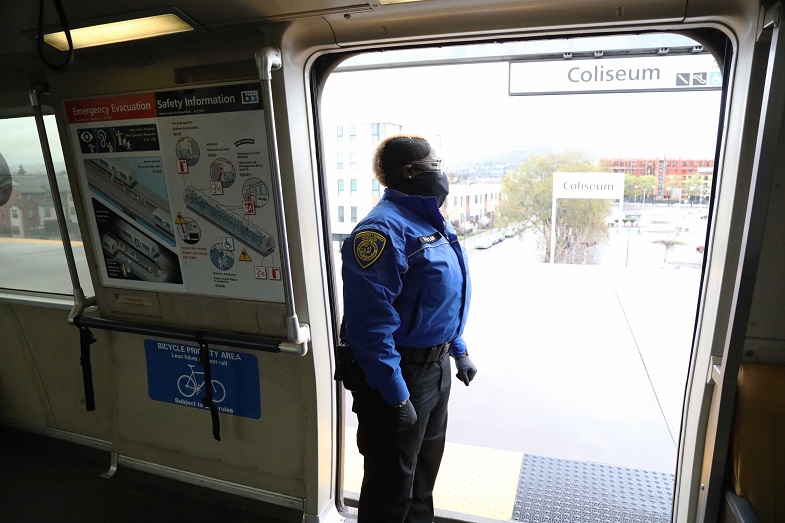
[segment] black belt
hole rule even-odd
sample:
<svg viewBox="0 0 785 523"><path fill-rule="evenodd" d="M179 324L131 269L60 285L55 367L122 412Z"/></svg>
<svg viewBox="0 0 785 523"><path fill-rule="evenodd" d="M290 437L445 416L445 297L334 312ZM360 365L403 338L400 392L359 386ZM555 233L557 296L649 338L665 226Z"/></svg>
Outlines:
<svg viewBox="0 0 785 523"><path fill-rule="evenodd" d="M447 342L430 347L419 348L396 346L396 349L401 356L401 362L412 363L419 363L434 362L440 360L448 351L451 345L451 342Z"/></svg>

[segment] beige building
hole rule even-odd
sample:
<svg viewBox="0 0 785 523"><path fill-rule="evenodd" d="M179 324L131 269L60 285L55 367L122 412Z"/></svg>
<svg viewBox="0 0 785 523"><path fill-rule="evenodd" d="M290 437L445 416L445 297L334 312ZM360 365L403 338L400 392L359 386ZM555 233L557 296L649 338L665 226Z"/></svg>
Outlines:
<svg viewBox="0 0 785 523"><path fill-rule="evenodd" d="M443 207L443 212L448 220L453 223L460 232L472 232L481 227L492 227L494 218L498 215L500 200L501 183L478 182L474 183L462 184L450 183L450 193Z"/></svg>

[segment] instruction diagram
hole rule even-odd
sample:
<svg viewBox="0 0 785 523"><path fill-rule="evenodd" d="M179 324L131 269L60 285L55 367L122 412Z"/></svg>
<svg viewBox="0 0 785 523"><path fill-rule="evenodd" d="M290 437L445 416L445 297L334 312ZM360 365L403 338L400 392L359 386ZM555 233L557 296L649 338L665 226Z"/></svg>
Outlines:
<svg viewBox="0 0 785 523"><path fill-rule="evenodd" d="M276 208L271 198L273 186L259 83L242 83L64 101L64 109L68 119L74 151L80 158L80 176L92 210L92 227L98 258L102 263L102 282L109 286L201 294L277 302L284 302Z"/></svg>

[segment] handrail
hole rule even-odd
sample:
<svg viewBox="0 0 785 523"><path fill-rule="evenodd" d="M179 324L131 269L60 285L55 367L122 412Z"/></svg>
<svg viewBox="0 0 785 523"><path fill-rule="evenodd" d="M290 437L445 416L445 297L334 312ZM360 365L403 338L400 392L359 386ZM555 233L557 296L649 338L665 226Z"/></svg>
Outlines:
<svg viewBox="0 0 785 523"><path fill-rule="evenodd" d="M281 183L280 165L274 116L272 91L271 86L272 71L282 68L281 52L279 48L267 46L257 52L255 57L262 88L265 120L270 166L278 220L278 233L281 245L282 273L287 311L287 333L289 340L296 344L306 344L310 339L310 331L307 324L300 324L296 313L287 234Z"/></svg>
<svg viewBox="0 0 785 523"><path fill-rule="evenodd" d="M307 353L308 343L298 344L272 337L239 333L212 331L164 325L144 324L77 315L73 319L73 324L80 328L97 328L105 330L150 336L170 338L187 341L266 352L287 353L302 356Z"/></svg>
<svg viewBox="0 0 785 523"><path fill-rule="evenodd" d="M67 227L67 223L54 168L51 152L43 118L41 99L44 86L35 86L29 91L29 96L45 162L46 171L52 193L53 204L62 241L69 273L73 285L74 307L69 317L69 323L73 316L81 313L86 308L95 304L95 297L86 298L80 284L74 255Z"/></svg>
<svg viewBox="0 0 785 523"><path fill-rule="evenodd" d="M196 342L199 346L199 359L204 371L206 381L210 383L211 369L209 346L214 345L277 353L283 352L304 355L307 351L307 342L297 344L269 337L238 333L220 332L211 332L197 329L159 325L141 324L137 323L77 315L72 318L72 322L80 331L81 364L85 394L85 406L88 413L96 408L90 356L90 344L97 342L89 327L120 332ZM213 400L213 391L209 386L202 400L210 412L213 438L220 442L221 438L219 412Z"/></svg>

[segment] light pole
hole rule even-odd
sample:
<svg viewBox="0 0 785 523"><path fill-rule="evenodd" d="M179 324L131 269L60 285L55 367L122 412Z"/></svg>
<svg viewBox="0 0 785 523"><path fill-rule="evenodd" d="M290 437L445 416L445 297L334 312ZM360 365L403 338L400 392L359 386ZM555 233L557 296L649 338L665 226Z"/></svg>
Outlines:
<svg viewBox="0 0 785 523"><path fill-rule="evenodd" d="M645 187L645 188L638 186L635 187L638 188L642 188L643 190L643 206L645 206L646 200L646 192L648 189L652 189L655 187L653 186Z"/></svg>

